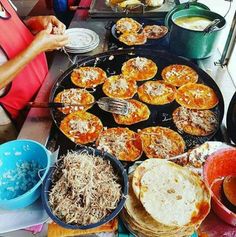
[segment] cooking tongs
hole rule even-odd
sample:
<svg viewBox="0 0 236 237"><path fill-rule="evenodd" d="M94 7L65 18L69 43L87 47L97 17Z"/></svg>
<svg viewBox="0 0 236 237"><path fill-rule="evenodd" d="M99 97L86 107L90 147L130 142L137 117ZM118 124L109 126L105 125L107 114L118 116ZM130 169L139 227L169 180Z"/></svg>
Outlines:
<svg viewBox="0 0 236 237"><path fill-rule="evenodd" d="M75 103L77 104L71 104L55 102L30 102L27 104L31 107L42 108L59 108L77 106L77 107L81 106L92 105L96 103L98 104L99 108L107 112L123 115L127 115L128 113L128 102L122 99L115 99L107 97L103 97L98 100L94 102L87 104L81 104Z"/></svg>
<svg viewBox="0 0 236 237"><path fill-rule="evenodd" d="M209 22L209 26L208 24L207 27L203 30L204 32L204 34L210 33L217 29L217 25L222 21L220 19L217 19L213 20L210 24Z"/></svg>

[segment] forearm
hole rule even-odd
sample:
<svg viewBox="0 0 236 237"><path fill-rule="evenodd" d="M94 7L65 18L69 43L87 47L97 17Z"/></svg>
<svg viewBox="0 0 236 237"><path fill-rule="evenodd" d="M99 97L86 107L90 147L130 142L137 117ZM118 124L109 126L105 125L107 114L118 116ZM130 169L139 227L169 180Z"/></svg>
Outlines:
<svg viewBox="0 0 236 237"><path fill-rule="evenodd" d="M0 76L1 74L0 81L0 89L4 87L10 83L26 65L37 56L40 52L34 45L35 44L32 44L16 56L0 66Z"/></svg>
<svg viewBox="0 0 236 237"><path fill-rule="evenodd" d="M37 34L31 44L24 50L15 57L7 62L0 66L0 88L4 87L12 81L25 66L39 54L39 53L57 49L62 47L67 44L69 40L67 35L54 35L49 33L52 31L52 24L50 23L46 29Z"/></svg>

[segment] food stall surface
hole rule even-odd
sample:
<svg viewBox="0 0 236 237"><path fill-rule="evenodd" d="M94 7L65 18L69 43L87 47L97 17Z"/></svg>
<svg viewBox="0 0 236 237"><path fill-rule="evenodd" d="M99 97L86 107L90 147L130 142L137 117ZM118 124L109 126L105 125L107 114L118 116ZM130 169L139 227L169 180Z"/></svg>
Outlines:
<svg viewBox="0 0 236 237"><path fill-rule="evenodd" d="M46 145L50 148L54 149L56 132L57 131L52 124L52 120L48 109L32 108L29 113L27 118L17 139L32 139ZM78 27L87 28L95 31L99 35L100 39L99 46L94 50L92 52L80 55L74 55L70 54L70 58L75 62L82 58L105 52L111 48L115 49L117 46L111 35L109 25L110 20L104 19L89 19L86 21L81 21L80 12L78 9L71 23L70 28L74 28ZM214 56L208 59L197 62L201 68L202 68L211 75L221 90L225 101L225 111L227 111L229 102L235 90L234 85L227 73L227 71L218 67L214 66L214 63L218 58L217 52ZM62 52L55 52L55 56L46 79L37 96L35 101L48 101L50 90L56 80L71 64L67 55ZM202 225L201 231L206 233L213 237L224 236L235 236L235 229L218 219L212 211ZM35 236L40 237L47 236L47 225L44 225L42 232L35 235L25 231L18 231L1 234L0 236L9 237L7 236L15 237L13 236L22 237ZM216 140L224 140L224 139L217 137ZM223 121L223 125L225 125L225 118Z"/></svg>

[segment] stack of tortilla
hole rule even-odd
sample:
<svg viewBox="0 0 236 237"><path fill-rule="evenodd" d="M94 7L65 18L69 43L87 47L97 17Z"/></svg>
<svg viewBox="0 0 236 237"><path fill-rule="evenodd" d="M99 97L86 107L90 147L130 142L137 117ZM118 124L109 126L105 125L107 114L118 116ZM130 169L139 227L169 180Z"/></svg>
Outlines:
<svg viewBox="0 0 236 237"><path fill-rule="evenodd" d="M177 237L186 236L190 236L198 227L210 211L210 192L198 175L194 174L188 169L166 160L158 159L148 159L138 166L135 170L129 177L129 192L125 207L122 211L121 217L128 228L132 232L138 236L148 236L152 237L159 236L173 236Z"/></svg>

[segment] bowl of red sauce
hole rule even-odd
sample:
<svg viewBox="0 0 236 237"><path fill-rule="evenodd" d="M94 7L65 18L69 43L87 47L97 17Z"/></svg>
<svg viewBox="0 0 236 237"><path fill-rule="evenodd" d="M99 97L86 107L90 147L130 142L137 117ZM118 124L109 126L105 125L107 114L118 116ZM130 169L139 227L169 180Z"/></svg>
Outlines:
<svg viewBox="0 0 236 237"><path fill-rule="evenodd" d="M217 151L209 156L204 165L203 173L204 181L211 191L212 199L212 207L214 211L222 220L231 225L236 226L236 208L235 203L232 203L232 198L235 198L236 193L235 184L229 183L230 179L231 181L235 180L236 174L236 148L230 147Z"/></svg>

